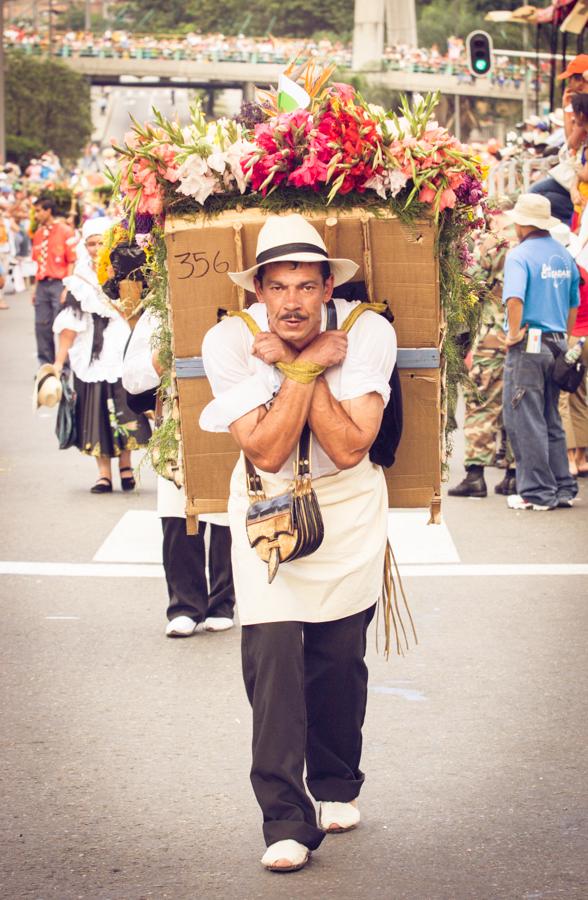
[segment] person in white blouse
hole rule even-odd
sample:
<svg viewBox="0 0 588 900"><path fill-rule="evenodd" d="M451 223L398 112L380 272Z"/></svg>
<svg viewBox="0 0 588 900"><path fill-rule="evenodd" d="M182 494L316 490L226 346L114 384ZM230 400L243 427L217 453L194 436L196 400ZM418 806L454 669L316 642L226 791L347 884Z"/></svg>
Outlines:
<svg viewBox="0 0 588 900"><path fill-rule="evenodd" d="M111 459L119 457L119 471L122 491L134 490L135 482L131 461L131 451L146 446L151 433L148 421L144 415L136 415L129 409L121 381L124 348L130 335L130 327L101 291L95 268L104 233L112 223L103 217L85 221L82 231L84 254L79 257L72 275L64 279L67 294L64 307L53 322L53 332L60 337L55 367L60 373L68 360L73 374L76 403L76 446L82 453L96 458L99 477L90 490L95 494L112 493Z"/></svg>
<svg viewBox="0 0 588 900"><path fill-rule="evenodd" d="M352 260L330 259L318 231L300 215L269 217L259 233L256 264L245 272L229 273L234 282L257 295L257 301L247 311L261 329L255 338L241 317L225 318L205 335L201 356L215 398L201 413L200 426L208 431L230 431L243 452L231 479L229 504L236 597L242 629L243 675L253 711L253 745L252 786L263 812L266 850L261 863L270 870L291 871L303 867L326 833L355 828L361 818L356 801L364 779L360 766L362 731L367 696L366 633L381 592L387 533L387 491L382 468L369 461L369 450L378 433L390 392L389 382L396 359L396 335L390 323L372 311L362 313L347 335L340 327L356 304L335 299L337 329L326 330L326 306L337 286L351 279L359 267ZM313 435L312 480L324 521L324 543L311 555L282 563L270 585L266 567L249 544L245 526L248 503L243 454L255 465L268 498L287 491L292 480L294 455L306 421ZM303 383L275 368L277 363L314 363L326 370L312 382ZM320 806L318 818L302 781L306 763L308 789Z"/></svg>
<svg viewBox="0 0 588 900"><path fill-rule="evenodd" d="M235 599L231 563L231 539L227 513L199 515L198 532L194 535L188 534L186 528L186 492L158 474L157 481L157 511L161 520L163 535L162 557L168 593L166 636L172 638L186 638L200 631L220 632L232 629ZM134 406L132 398L152 392L152 397L146 399L151 409L155 404L155 391L159 386L162 372L157 351L152 349L153 336L158 327L158 318L149 310L145 310L135 327L125 352L122 376L123 386L129 395L128 402ZM208 554L208 581L206 573L205 532L208 525L210 540Z"/></svg>

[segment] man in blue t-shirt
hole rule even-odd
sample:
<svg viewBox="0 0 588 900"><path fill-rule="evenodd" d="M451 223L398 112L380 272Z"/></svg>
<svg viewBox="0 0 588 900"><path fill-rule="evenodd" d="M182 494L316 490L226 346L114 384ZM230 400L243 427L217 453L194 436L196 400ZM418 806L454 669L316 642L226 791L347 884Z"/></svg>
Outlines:
<svg viewBox="0 0 588 900"><path fill-rule="evenodd" d="M572 332L579 303L579 271L571 255L548 231L560 223L552 216L549 200L537 194L522 194L513 210L506 214L513 221L520 244L507 253L504 272L503 302L506 306L505 330L508 349L505 366L503 396L503 418L516 460L517 494L508 496L509 508L543 510L572 506L578 489L569 469L565 436L558 410L559 389L552 380L554 354L567 351L566 335ZM540 346L528 346L528 329L541 329Z"/></svg>

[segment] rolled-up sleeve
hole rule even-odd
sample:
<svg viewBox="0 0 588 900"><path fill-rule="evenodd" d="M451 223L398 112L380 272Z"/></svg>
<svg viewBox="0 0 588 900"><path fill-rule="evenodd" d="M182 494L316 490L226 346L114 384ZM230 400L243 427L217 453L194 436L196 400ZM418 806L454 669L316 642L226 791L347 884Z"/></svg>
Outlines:
<svg viewBox="0 0 588 900"><path fill-rule="evenodd" d="M199 424L203 430L213 432L227 432L230 424L254 409L269 402L275 393L271 368L267 366L267 373L258 370L250 351L251 342L246 324L239 319L225 319L211 329L204 338L202 349L203 364L215 399L208 404L201 413Z"/></svg>
<svg viewBox="0 0 588 900"><path fill-rule="evenodd" d="M395 330L389 322L378 314L368 311L359 318L349 333L349 342L347 356L342 366L339 400L351 400L370 393L379 393L386 406L390 397L390 379L397 357L397 342Z"/></svg>

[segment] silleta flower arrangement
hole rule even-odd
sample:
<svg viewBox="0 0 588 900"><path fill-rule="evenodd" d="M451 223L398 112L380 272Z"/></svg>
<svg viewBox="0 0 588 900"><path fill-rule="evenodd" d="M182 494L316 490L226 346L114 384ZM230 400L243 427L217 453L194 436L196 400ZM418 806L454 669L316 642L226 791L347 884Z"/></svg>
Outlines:
<svg viewBox="0 0 588 900"><path fill-rule="evenodd" d="M478 212L485 193L483 165L470 149L433 120L439 94L415 98L411 106L404 96L396 113L368 103L351 85L327 82L334 69L319 70L311 63L285 73L277 90L258 91L256 103L244 103L238 117L207 122L198 104L191 107L189 124L182 126L153 109L153 120L143 125L135 120L118 151L118 170L110 175L123 202L127 239L145 249L147 260L145 271L150 289L142 301L162 322L154 342L171 365L169 329L166 304L167 276L163 227L166 214L186 217L254 207L275 213L291 210L303 212L328 207L386 209L407 222L431 215L437 226L437 249L440 265L440 290L445 319L442 339L445 422L452 423L458 383L465 375L462 347L464 333L476 331L483 286L465 271L472 240L482 221ZM164 475L177 451L177 427L171 418L154 435L151 448L154 467ZM162 384L171 385L168 371Z"/></svg>
<svg viewBox="0 0 588 900"><path fill-rule="evenodd" d="M281 94L266 92L261 95L260 104L236 119L222 119L208 124L198 106L192 106L189 125L182 127L154 110L154 121L143 126L135 120L122 145L115 147L121 163L115 181L123 199L132 235L138 213L160 218L164 212L214 210L238 204L268 206L267 199L274 195L271 208L276 209L281 196L289 207L292 192L302 192L297 200L320 201L321 205L354 205L362 194L362 205L371 198L376 206L391 200L395 212L422 205L431 210L436 220L445 209L468 205L472 191L482 197L482 166L470 150L431 119L439 95L418 98L411 109L404 97L399 115L367 103L349 84L324 85L324 73L308 82L307 108L280 109Z"/></svg>

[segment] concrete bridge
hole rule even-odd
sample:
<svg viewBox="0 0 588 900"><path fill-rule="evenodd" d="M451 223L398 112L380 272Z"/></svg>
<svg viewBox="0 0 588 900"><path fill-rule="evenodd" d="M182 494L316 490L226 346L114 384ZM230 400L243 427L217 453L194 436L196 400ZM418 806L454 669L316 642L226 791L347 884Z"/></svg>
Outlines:
<svg viewBox="0 0 588 900"><path fill-rule="evenodd" d="M142 82L149 86L198 88L211 92L228 89L242 89L245 99L252 99L255 85L262 86L275 85L283 68L282 64L261 63L197 61L182 59L137 59L74 55L62 58L63 62L85 76L95 85L114 85L133 83L139 88ZM349 69L349 75L360 74L369 84L382 86L392 91L415 92L441 91L443 95L482 97L523 101L525 90L522 81L517 87L513 84L501 86L487 78L470 79L468 75L401 71L390 70L381 71L364 71L356 73Z"/></svg>

